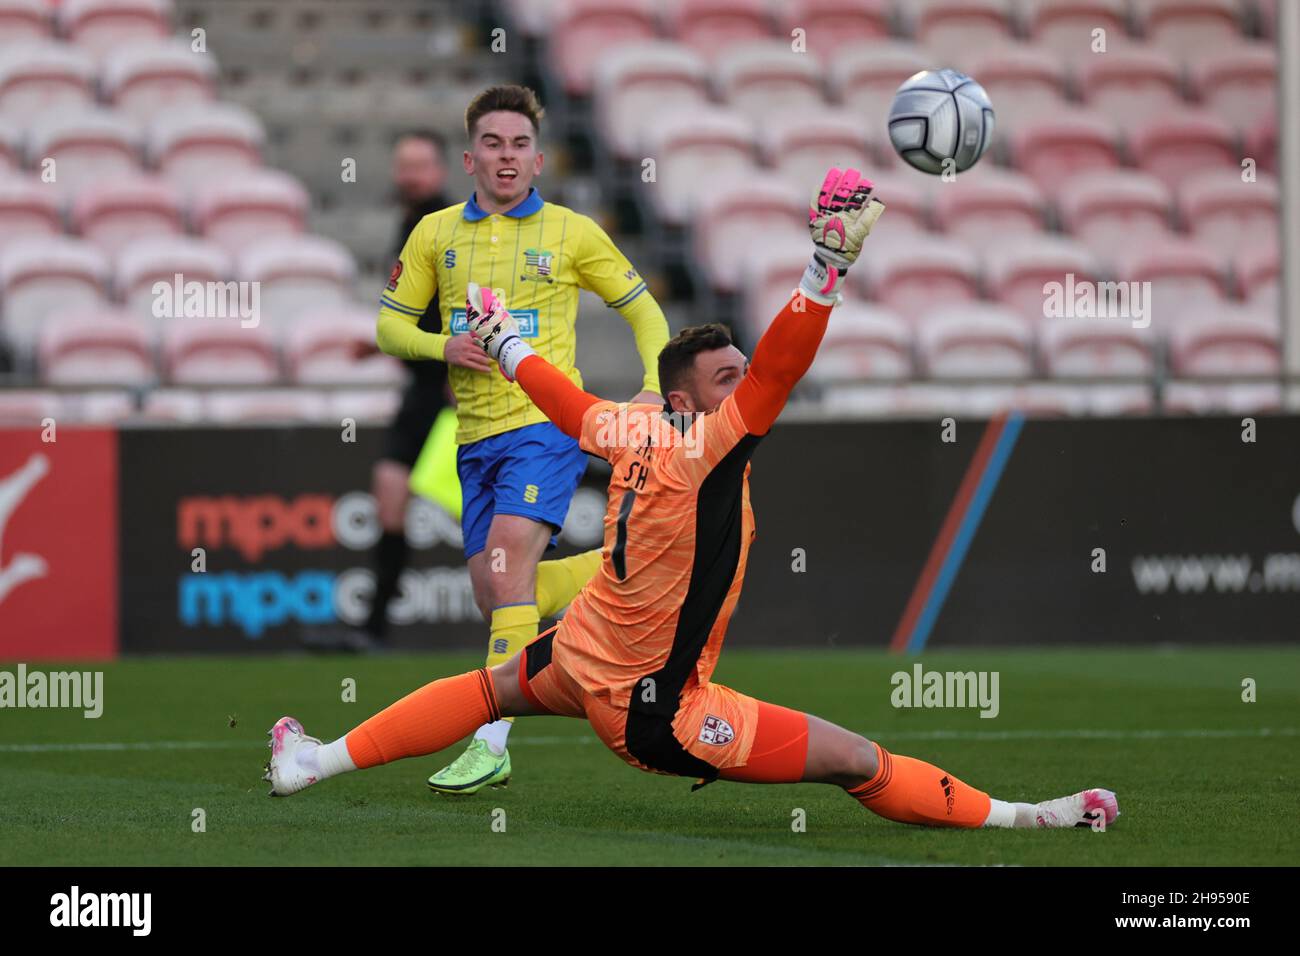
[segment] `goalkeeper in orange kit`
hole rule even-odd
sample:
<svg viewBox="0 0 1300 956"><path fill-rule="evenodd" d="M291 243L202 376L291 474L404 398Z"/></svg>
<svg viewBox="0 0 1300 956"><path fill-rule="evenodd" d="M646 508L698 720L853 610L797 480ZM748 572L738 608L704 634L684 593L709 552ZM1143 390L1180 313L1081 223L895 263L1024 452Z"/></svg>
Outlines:
<svg viewBox="0 0 1300 956"><path fill-rule="evenodd" d="M753 698L711 680L727 627L740 595L754 528L748 485L751 457L817 353L842 281L883 208L857 170L832 169L809 208L814 253L800 285L746 360L719 325L688 329L665 346L658 359L665 406L608 402L582 391L525 343L505 306L488 289L469 288L469 329L507 378L517 382L558 427L613 466L600 569L574 600L564 620L504 664L434 681L388 707L329 745L307 735L294 717L283 717L273 728L267 776L274 795L289 795L339 773L435 752L456 742L485 720L537 714L586 718L606 745L628 763L645 770L696 778L755 783L820 782L842 787L865 807L893 821L936 826L1061 827L1109 824L1119 812L1113 792L1097 788L1035 804L1000 801L925 761L892 753L877 743L817 717Z"/></svg>

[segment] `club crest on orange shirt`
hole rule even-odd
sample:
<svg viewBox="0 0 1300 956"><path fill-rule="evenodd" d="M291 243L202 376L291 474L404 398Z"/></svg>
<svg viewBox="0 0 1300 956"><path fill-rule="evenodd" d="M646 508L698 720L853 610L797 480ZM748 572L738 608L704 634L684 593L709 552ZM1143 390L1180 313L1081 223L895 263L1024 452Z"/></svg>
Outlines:
<svg viewBox="0 0 1300 956"><path fill-rule="evenodd" d="M734 740L734 732L732 727L725 719L712 715L707 715L703 723L699 738L701 742L718 745L724 745Z"/></svg>

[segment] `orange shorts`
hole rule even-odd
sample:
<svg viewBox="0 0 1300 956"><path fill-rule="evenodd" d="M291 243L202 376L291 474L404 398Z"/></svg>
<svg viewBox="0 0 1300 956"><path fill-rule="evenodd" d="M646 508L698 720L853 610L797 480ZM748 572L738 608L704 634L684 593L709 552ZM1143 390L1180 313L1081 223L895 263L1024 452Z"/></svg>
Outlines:
<svg viewBox="0 0 1300 956"><path fill-rule="evenodd" d="M552 656L553 628L523 649L519 666L520 691L537 708L553 715L586 718L604 744L629 764L651 772L755 782L797 782L802 778L807 752L808 724L804 713L753 698L712 682L683 690L673 715L658 717L585 690Z"/></svg>

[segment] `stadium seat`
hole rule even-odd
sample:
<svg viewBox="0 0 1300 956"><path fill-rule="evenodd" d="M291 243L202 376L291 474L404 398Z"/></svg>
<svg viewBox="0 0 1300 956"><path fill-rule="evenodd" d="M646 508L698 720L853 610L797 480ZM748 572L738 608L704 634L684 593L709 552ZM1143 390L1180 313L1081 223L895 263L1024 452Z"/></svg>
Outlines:
<svg viewBox="0 0 1300 956"><path fill-rule="evenodd" d="M938 236L904 235L878 246L849 272L847 280L857 288L868 290L873 301L892 309L913 322L942 305L954 302L969 302L979 297L979 265L977 255L959 242Z"/></svg>
<svg viewBox="0 0 1300 956"><path fill-rule="evenodd" d="M27 141L27 152L30 166L40 171L47 161L53 161L54 187L66 195L74 193L83 186L96 181L136 174L140 169L140 132L134 122L121 115L107 111L67 111L59 110L42 116L31 124Z"/></svg>
<svg viewBox="0 0 1300 956"><path fill-rule="evenodd" d="M138 416L141 420L187 424L200 422L204 417L204 396L201 392L185 389L153 389L146 394Z"/></svg>
<svg viewBox="0 0 1300 956"><path fill-rule="evenodd" d="M1065 179L1060 185L1056 199L1059 221L1063 230L1086 245L1094 255L1107 262L1126 256L1129 248L1172 237L1172 198L1170 189L1153 176L1126 169L1116 169L1091 172Z"/></svg>
<svg viewBox="0 0 1300 956"><path fill-rule="evenodd" d="M171 383L185 385L263 385L275 383L281 375L274 345L268 333L259 327L244 328L237 319L202 318L198 319L176 319L165 324L163 332L163 364L167 380Z"/></svg>
<svg viewBox="0 0 1300 956"><path fill-rule="evenodd" d="M239 254L236 261L237 278L259 284L261 314L273 323L291 319L306 310L337 306L345 302L355 275L355 266L349 253L338 242L317 236L283 236L264 239L250 245Z"/></svg>
<svg viewBox="0 0 1300 956"><path fill-rule="evenodd" d="M1030 377L1034 371L1033 327L1020 316L1005 307L984 303L965 303L960 305L938 308L924 315L916 325L918 359L923 371L933 378L966 378L1001 379Z"/></svg>
<svg viewBox="0 0 1300 956"><path fill-rule="evenodd" d="M1028 37L1032 44L1071 64L1097 56L1094 46L1099 38L1095 31L1103 31L1106 53L1125 48L1132 43L1127 26L1127 0L1021 0Z"/></svg>
<svg viewBox="0 0 1300 956"><path fill-rule="evenodd" d="M837 308L808 375L811 381L826 383L871 380L903 380L913 374L912 346L912 332L905 319L888 309L857 302L846 302Z"/></svg>
<svg viewBox="0 0 1300 956"><path fill-rule="evenodd" d="M902 82L917 72L930 68L931 61L926 53L912 44L899 42L880 42L839 50L829 63L828 76L833 96L842 103L846 112L871 128L885 128L890 103Z"/></svg>
<svg viewBox="0 0 1300 956"><path fill-rule="evenodd" d="M177 41L141 43L114 48L107 55L101 71L101 84L105 97L116 109L141 121L162 110L210 101L215 97L216 61L212 53L194 53L187 42Z"/></svg>
<svg viewBox="0 0 1300 956"><path fill-rule="evenodd" d="M1045 190L1069 177L1093 170L1116 168L1120 163L1117 126L1109 117L1080 110L1067 110L1055 115L1036 118L1019 125L1011 133L1009 139L1012 164L1033 179Z"/></svg>
<svg viewBox="0 0 1300 956"><path fill-rule="evenodd" d="M3 304L3 328L8 337L26 354L33 349L41 325L47 314L56 308L61 311L97 305L105 299L109 269L108 257L95 246L82 240L64 236L36 237L7 246L0 260L0 300Z"/></svg>
<svg viewBox="0 0 1300 956"><path fill-rule="evenodd" d="M991 239L983 253L986 283L992 298L1013 309L1026 319L1033 321L1041 320L1049 303L1046 288L1049 283L1061 283L1065 294L1072 283L1096 280L1099 271L1096 261L1085 247L1067 238L1043 235L1039 236L1014 236L1007 239Z"/></svg>
<svg viewBox="0 0 1300 956"><path fill-rule="evenodd" d="M1238 287L1244 299L1255 309L1276 309L1280 298L1281 267L1278 241L1276 237L1269 241L1254 241L1243 246L1234 261L1234 271Z"/></svg>
<svg viewBox="0 0 1300 956"><path fill-rule="evenodd" d="M0 113L24 121L56 111L78 111L89 108L93 104L95 69L93 60L84 52L60 43L38 40L31 42L10 43L0 48Z"/></svg>
<svg viewBox="0 0 1300 956"><path fill-rule="evenodd" d="M744 293L741 338L745 346L752 347L798 286L811 256L811 247L806 232L798 237L783 233L764 243L751 247L740 267L745 275L742 287Z"/></svg>
<svg viewBox="0 0 1300 956"><path fill-rule="evenodd" d="M736 292L742 280L735 251L751 244L756 235L768 239L780 234L806 238L807 219L806 200L799 188L782 177L765 174L755 174L709 189L695 206L701 225L693 230L692 241L696 255L712 287L721 292Z"/></svg>
<svg viewBox="0 0 1300 956"><path fill-rule="evenodd" d="M96 390L81 392L69 397L70 401L65 401L65 415L69 414L67 409L70 405L76 421L81 424L114 424L124 422L136 416L136 405L133 393L125 390Z"/></svg>
<svg viewBox="0 0 1300 956"><path fill-rule="evenodd" d="M1066 72L1060 60L1043 49L1017 45L991 50L974 58L970 65L970 73L984 88L995 107L997 128L1003 132L1026 120L1052 114L1066 108L1067 86Z"/></svg>
<svg viewBox="0 0 1300 956"><path fill-rule="evenodd" d="M60 32L73 43L98 54L133 41L163 38L169 34L172 8L171 0L61 0L57 10L57 18Z"/></svg>
<svg viewBox="0 0 1300 956"><path fill-rule="evenodd" d="M402 392L395 388L348 388L331 390L326 397L328 419L335 424L349 418L359 423L367 422L388 425L397 413L402 401Z"/></svg>
<svg viewBox="0 0 1300 956"><path fill-rule="evenodd" d="M1155 175L1171 185L1199 170L1220 167L1240 168L1232 128L1209 111L1189 111L1172 114L1161 114L1153 116L1130 132L1130 151L1142 169Z"/></svg>
<svg viewBox="0 0 1300 956"><path fill-rule="evenodd" d="M604 139L620 160L640 159L644 154L645 131L655 125L657 116L697 111L708 108L707 68L702 58L691 50L671 42L648 42L621 47L602 56L596 67L596 118Z"/></svg>
<svg viewBox="0 0 1300 956"><path fill-rule="evenodd" d="M1123 282L1150 282L1151 324L1162 334L1197 312L1220 309L1227 293L1226 272L1221 258L1210 249L1192 240L1180 237L1132 249L1125 260L1118 264L1118 278Z"/></svg>
<svg viewBox="0 0 1300 956"><path fill-rule="evenodd" d="M1257 159L1258 168L1276 175L1278 162L1278 129L1276 117L1270 116L1254 125L1246 134L1245 147L1246 155Z"/></svg>
<svg viewBox="0 0 1300 956"><path fill-rule="evenodd" d="M1186 228L1198 242L1227 256L1251 245L1277 236L1279 218L1279 190L1277 181L1267 173L1258 173L1255 182L1243 182L1240 171L1224 169L1206 171L1189 177L1179 184L1177 191L1179 214Z"/></svg>
<svg viewBox="0 0 1300 956"><path fill-rule="evenodd" d="M36 177L16 174L0 175L0 251L13 242L24 241L31 236L49 236L61 233L63 226L60 205L55 194Z"/></svg>
<svg viewBox="0 0 1300 956"><path fill-rule="evenodd" d="M28 389L5 388L0 390L0 425L30 427L39 427L46 418L53 419L57 422L62 418L63 403L57 392Z"/></svg>
<svg viewBox="0 0 1300 956"><path fill-rule="evenodd" d="M153 162L163 175L183 186L198 184L216 177L223 178L260 165L264 135L260 121L248 110L229 104L187 104L162 111L153 117L148 127L148 152Z"/></svg>
<svg viewBox="0 0 1300 956"><path fill-rule="evenodd" d="M971 58L986 50L1009 45L1012 41L1010 0L926 0L919 4L902 4L898 10L913 23L911 33L916 37L918 44L930 53L934 62L965 70L969 67Z"/></svg>
<svg viewBox="0 0 1300 956"><path fill-rule="evenodd" d="M734 46L755 39L764 39L773 35L773 25L768 4L763 0L670 0L664 6L666 33L708 59Z"/></svg>
<svg viewBox="0 0 1300 956"><path fill-rule="evenodd" d="M976 246L983 244L990 232L1005 236L1037 233L1043 231L1045 202L1041 192L1034 182L1021 174L991 166L985 167L977 166L971 171L958 175L954 181L943 184L935 193L934 220L948 235Z"/></svg>
<svg viewBox="0 0 1300 956"><path fill-rule="evenodd" d="M1178 110L1184 105L1180 67L1169 54L1154 48L1135 46L1110 52L1081 61L1078 76L1078 87L1087 108L1111 118L1127 131L1147 121L1151 116Z"/></svg>
<svg viewBox="0 0 1300 956"><path fill-rule="evenodd" d="M1278 6L1278 0L1254 0L1255 18L1261 35L1271 40L1276 37L1276 33Z"/></svg>
<svg viewBox="0 0 1300 956"><path fill-rule="evenodd" d="M1149 377L1154 375L1156 367L1156 337L1150 327L1136 328L1123 318L1054 318L1043 318L1038 328L1040 349L1045 370L1053 377L1080 378L1100 378Z"/></svg>
<svg viewBox="0 0 1300 956"><path fill-rule="evenodd" d="M567 94L584 97L590 93L597 60L608 52L635 42L654 39L658 31L657 5L651 0L565 0L554 15L548 38L547 52L551 66L561 78Z"/></svg>
<svg viewBox="0 0 1300 956"><path fill-rule="evenodd" d="M1265 43L1238 46L1199 57L1191 66L1194 85L1203 104L1217 116L1241 132L1248 132L1264 121L1274 119L1276 114L1278 87L1277 55L1274 49Z"/></svg>
<svg viewBox="0 0 1300 956"><path fill-rule="evenodd" d="M803 30L807 52L830 63L832 54L886 38L890 32L891 0L794 0L778 5L779 33L783 38L791 38L795 29Z"/></svg>
<svg viewBox="0 0 1300 956"><path fill-rule="evenodd" d="M1219 413L1239 414L1273 413L1282 411L1283 403L1281 386L1275 383L1257 382L1212 384L1173 380L1166 385L1162 404L1166 413L1203 415Z"/></svg>
<svg viewBox="0 0 1300 956"><path fill-rule="evenodd" d="M215 391L207 394L204 405L206 418L218 424L284 423L317 423L333 419L330 404L326 396L317 391L301 388L234 391L229 392Z"/></svg>
<svg viewBox="0 0 1300 956"><path fill-rule="evenodd" d="M84 186L77 192L71 207L71 222L74 231L112 254L134 239L151 236L181 235L184 231L181 210L181 197L173 186L158 177L135 176L130 178L110 179Z"/></svg>
<svg viewBox="0 0 1300 956"><path fill-rule="evenodd" d="M51 5L45 0L0 0L0 46L10 46L18 43L27 44L49 38L52 31Z"/></svg>
<svg viewBox="0 0 1300 956"><path fill-rule="evenodd" d="M350 310L316 313L301 317L289 328L285 350L285 357L290 379L297 384L314 385L344 384L353 385L385 385L402 384L404 368L396 359L375 351L375 309L358 306Z"/></svg>
<svg viewBox="0 0 1300 956"><path fill-rule="evenodd" d="M813 116L825 111L821 69L815 54L793 52L789 40L772 40L747 43L733 46L718 55L713 68L714 86L721 100L729 107L738 111L755 123L770 113L802 111Z"/></svg>
<svg viewBox="0 0 1300 956"><path fill-rule="evenodd" d="M648 155L656 159L656 186L649 193L660 217L668 223L679 224L685 221L698 193L725 178L734 180L754 175L756 148L755 135L749 122L737 114L726 110L706 109L695 112L683 112L664 117L650 133Z"/></svg>
<svg viewBox="0 0 1300 956"><path fill-rule="evenodd" d="M24 162L23 151L24 128L14 119L0 115L0 172L12 172L20 170Z"/></svg>
<svg viewBox="0 0 1300 956"><path fill-rule="evenodd" d="M1190 377L1209 376L1267 376L1280 374L1282 364L1281 330L1276 315L1265 312L1226 308L1219 312L1188 316L1169 330L1169 351L1170 367L1173 375Z"/></svg>
<svg viewBox="0 0 1300 956"><path fill-rule="evenodd" d="M168 289L166 302L174 301L176 276L181 276L182 294L186 283L213 283L226 281L233 276L233 264L229 255L218 246L186 236L153 236L133 240L122 247L116 256L113 285L116 297L132 315L162 319L167 316L154 316L154 306L160 296L154 291L155 283L163 283Z"/></svg>
<svg viewBox="0 0 1300 956"><path fill-rule="evenodd" d="M293 176L277 170L260 169L194 186L193 193L192 218L195 229L205 238L234 253L261 238L272 236L289 236L302 233L310 201L306 190Z"/></svg>
<svg viewBox="0 0 1300 956"><path fill-rule="evenodd" d="M760 148L765 162L791 183L798 185L809 196L801 196L801 206L818 186L830 166L859 168L871 176L879 165L867 132L862 124L850 118L823 111L813 115L801 111L772 113L763 118L759 133ZM894 217L891 209L891 225Z"/></svg>
<svg viewBox="0 0 1300 956"><path fill-rule="evenodd" d="M1134 11L1137 22L1147 41L1187 61L1240 41L1242 32L1237 0L1133 0Z"/></svg>
<svg viewBox="0 0 1300 956"><path fill-rule="evenodd" d="M38 342L38 358L42 380L48 384L69 385L108 385L139 386L151 383L156 377L152 345L146 325L123 314L107 310L52 314L41 326Z"/></svg>

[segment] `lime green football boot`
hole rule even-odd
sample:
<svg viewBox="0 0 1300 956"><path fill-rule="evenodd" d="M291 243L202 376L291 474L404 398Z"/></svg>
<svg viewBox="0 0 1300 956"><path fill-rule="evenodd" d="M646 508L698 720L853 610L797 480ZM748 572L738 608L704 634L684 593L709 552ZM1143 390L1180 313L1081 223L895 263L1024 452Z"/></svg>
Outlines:
<svg viewBox="0 0 1300 956"><path fill-rule="evenodd" d="M511 773L511 764L508 751L499 756L493 753L484 740L475 738L464 753L453 762L430 777L427 782L430 789L438 793L460 795L474 794L485 787L500 788L507 787Z"/></svg>

